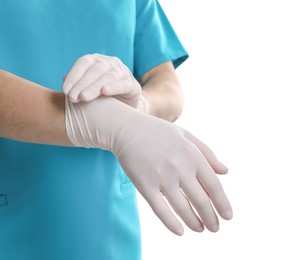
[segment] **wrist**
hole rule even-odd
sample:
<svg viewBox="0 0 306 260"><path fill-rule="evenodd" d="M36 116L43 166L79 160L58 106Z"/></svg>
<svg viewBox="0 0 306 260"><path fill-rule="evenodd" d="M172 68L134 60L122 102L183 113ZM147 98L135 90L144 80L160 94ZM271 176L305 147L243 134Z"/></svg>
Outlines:
<svg viewBox="0 0 306 260"><path fill-rule="evenodd" d="M66 96L66 124L67 134L71 142L76 146L90 148L99 148L110 151L116 154L119 148L117 147L122 147L124 142L122 139L127 140L131 140L137 132L137 127L142 121L142 117L147 116L145 113L141 113L133 108L112 97L100 97L91 102L85 103L86 102L73 103Z"/></svg>
<svg viewBox="0 0 306 260"><path fill-rule="evenodd" d="M172 122L176 121L181 114L183 110L183 106L184 102L183 96L181 92L162 93L156 92L149 88L147 89L143 88L142 95L143 99L146 101L148 110L147 109L147 114Z"/></svg>

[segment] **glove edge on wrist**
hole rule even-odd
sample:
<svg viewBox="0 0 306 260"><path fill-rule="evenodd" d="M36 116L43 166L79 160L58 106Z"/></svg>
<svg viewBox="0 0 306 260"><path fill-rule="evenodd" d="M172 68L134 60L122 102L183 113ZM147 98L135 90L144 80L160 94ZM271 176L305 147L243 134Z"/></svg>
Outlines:
<svg viewBox="0 0 306 260"><path fill-rule="evenodd" d="M69 100L68 96L65 96L65 116L66 132L68 137L72 144L76 146L77 147L91 148L91 146L82 144L78 141L77 134L74 127L73 128L74 123L73 120L72 113L75 114L75 110L78 105L78 103L73 103L70 101ZM76 120L76 124L80 125L77 119L77 118L74 117L74 120Z"/></svg>

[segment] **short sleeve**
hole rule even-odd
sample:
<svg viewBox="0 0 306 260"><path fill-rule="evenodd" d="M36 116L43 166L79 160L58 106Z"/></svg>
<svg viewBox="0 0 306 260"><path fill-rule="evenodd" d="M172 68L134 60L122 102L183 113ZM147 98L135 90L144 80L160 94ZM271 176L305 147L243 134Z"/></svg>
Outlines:
<svg viewBox="0 0 306 260"><path fill-rule="evenodd" d="M136 9L137 13L136 20L136 27L134 43L134 75L137 80L147 71L160 64L171 60L175 68L176 68L184 61L188 58L188 54L176 34L158 1L159 0L137 0Z"/></svg>

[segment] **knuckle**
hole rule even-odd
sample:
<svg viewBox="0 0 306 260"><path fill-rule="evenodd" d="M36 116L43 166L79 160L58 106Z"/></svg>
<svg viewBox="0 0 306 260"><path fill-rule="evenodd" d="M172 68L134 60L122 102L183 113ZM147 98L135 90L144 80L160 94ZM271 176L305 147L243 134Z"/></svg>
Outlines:
<svg viewBox="0 0 306 260"><path fill-rule="evenodd" d="M118 67L119 70L122 71L123 76L126 76L127 72L127 68L123 62L118 57L114 56L112 56L111 59L113 63L116 67Z"/></svg>
<svg viewBox="0 0 306 260"><path fill-rule="evenodd" d="M152 171L152 175L153 175L155 180L161 180L163 178L162 171L159 167L155 167L157 168L153 168Z"/></svg>
<svg viewBox="0 0 306 260"><path fill-rule="evenodd" d="M109 66L107 62L105 62L102 60L98 61L100 62L95 63L95 65L98 71L104 71L106 66Z"/></svg>
<svg viewBox="0 0 306 260"><path fill-rule="evenodd" d="M159 184L159 188L164 194L168 194L176 185L178 183L177 180L176 175L174 174L165 174L166 171L166 173L169 171L165 169L154 169L152 173L154 181L155 179L156 184Z"/></svg>
<svg viewBox="0 0 306 260"><path fill-rule="evenodd" d="M117 71L114 71L110 72L111 79L112 78L115 80L120 80L122 77L121 73L118 73Z"/></svg>
<svg viewBox="0 0 306 260"><path fill-rule="evenodd" d="M169 159L168 164L170 168L176 172L178 172L182 170L182 162L176 159Z"/></svg>
<svg viewBox="0 0 306 260"><path fill-rule="evenodd" d="M94 53L91 55L95 58L99 59L100 60L104 60L106 56L103 55L98 53Z"/></svg>
<svg viewBox="0 0 306 260"><path fill-rule="evenodd" d="M100 62L104 62L105 66L107 66L107 71L109 71L107 72L112 71L112 65L110 61L108 60L104 60Z"/></svg>
<svg viewBox="0 0 306 260"><path fill-rule="evenodd" d="M87 54L81 57L76 61L81 62L85 62L89 64L92 64L94 61L94 59L92 55L91 54Z"/></svg>
<svg viewBox="0 0 306 260"><path fill-rule="evenodd" d="M120 59L116 56L111 56L112 61L116 63L120 63L121 64L122 63Z"/></svg>
<svg viewBox="0 0 306 260"><path fill-rule="evenodd" d="M78 59L87 60L91 60L92 59L92 55L90 54L86 54L82 56Z"/></svg>
<svg viewBox="0 0 306 260"><path fill-rule="evenodd" d="M179 154L172 159L169 159L168 164L169 169L178 176L184 180L186 180L186 178L192 177L192 178L196 177L196 167L192 160L192 158L190 158L183 153Z"/></svg>
<svg viewBox="0 0 306 260"><path fill-rule="evenodd" d="M194 146L190 144L191 143L184 138L182 141L182 144L184 153L185 153L190 157L195 158L195 150L196 150Z"/></svg>

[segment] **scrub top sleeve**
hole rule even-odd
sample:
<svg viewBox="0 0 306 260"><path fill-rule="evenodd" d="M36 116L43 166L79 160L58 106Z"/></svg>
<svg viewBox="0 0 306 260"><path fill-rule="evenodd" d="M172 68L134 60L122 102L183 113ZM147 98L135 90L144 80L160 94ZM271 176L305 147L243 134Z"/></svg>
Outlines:
<svg viewBox="0 0 306 260"><path fill-rule="evenodd" d="M136 27L134 45L134 75L136 79L139 79L144 73L160 64L171 60L175 68L176 68L184 61L188 58L188 54L184 48L171 25L158 1L159 0L137 0L137 8Z"/></svg>

